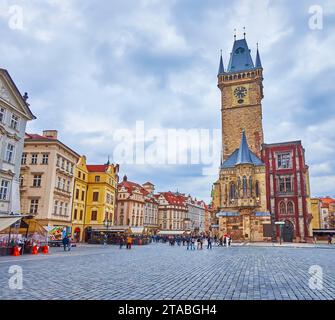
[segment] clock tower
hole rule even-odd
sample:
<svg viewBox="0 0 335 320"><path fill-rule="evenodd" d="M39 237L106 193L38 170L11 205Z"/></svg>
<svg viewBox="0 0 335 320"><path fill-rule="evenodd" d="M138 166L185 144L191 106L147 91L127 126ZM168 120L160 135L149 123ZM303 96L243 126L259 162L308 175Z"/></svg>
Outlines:
<svg viewBox="0 0 335 320"><path fill-rule="evenodd" d="M224 67L223 60L221 53L218 77L218 87L221 91L222 134L222 160L226 160L239 146L242 131L245 130L248 143L251 151L260 157L263 140L262 113L262 107L261 102L263 98L263 70L258 49L256 54L255 65L252 59L248 45L245 38L236 40L236 36L230 56L230 60L226 71Z"/></svg>

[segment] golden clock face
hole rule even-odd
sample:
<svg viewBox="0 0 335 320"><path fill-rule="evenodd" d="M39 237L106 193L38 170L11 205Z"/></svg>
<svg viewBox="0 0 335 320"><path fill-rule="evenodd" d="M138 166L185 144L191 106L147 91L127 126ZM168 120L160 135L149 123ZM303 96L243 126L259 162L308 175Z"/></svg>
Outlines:
<svg viewBox="0 0 335 320"><path fill-rule="evenodd" d="M249 89L249 85L247 84L243 85L235 86L232 88L233 100L233 105L241 105L249 103L249 95L248 93Z"/></svg>

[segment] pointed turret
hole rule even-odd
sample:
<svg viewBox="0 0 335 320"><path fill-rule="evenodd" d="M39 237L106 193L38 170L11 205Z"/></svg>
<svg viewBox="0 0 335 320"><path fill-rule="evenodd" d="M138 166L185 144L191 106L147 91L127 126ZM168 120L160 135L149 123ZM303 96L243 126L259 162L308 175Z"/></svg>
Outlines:
<svg viewBox="0 0 335 320"><path fill-rule="evenodd" d="M245 132L245 130L243 130L242 135L242 137L238 153L237 158L236 164L249 164L247 163L253 164L251 153L248 146L246 137Z"/></svg>
<svg viewBox="0 0 335 320"><path fill-rule="evenodd" d="M257 45L257 50L255 63L255 67L258 68L262 68L261 60L260 57L258 47L258 43Z"/></svg>
<svg viewBox="0 0 335 320"><path fill-rule="evenodd" d="M222 49L221 52L220 61L219 65L218 76L222 74L224 74L225 70L224 72L224 68L222 54Z"/></svg>
<svg viewBox="0 0 335 320"><path fill-rule="evenodd" d="M254 68L254 64L252 59L251 57L250 50L247 43L245 38L243 39L235 40L231 54L227 72L235 72L249 70Z"/></svg>

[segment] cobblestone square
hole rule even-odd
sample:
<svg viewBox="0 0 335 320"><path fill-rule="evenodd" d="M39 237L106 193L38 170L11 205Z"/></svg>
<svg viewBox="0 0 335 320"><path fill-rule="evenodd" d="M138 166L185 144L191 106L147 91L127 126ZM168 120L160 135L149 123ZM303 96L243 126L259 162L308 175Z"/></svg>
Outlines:
<svg viewBox="0 0 335 320"><path fill-rule="evenodd" d="M325 248L312 248L245 246L236 244L229 248L215 247L211 250L187 251L186 247L170 246L166 244L152 244L145 246L135 246L132 250L120 249L115 246L85 246L73 248L71 252L63 252L61 248L53 248L49 256L0 257L0 299L63 299L67 300L78 299L109 299L113 300L126 299L154 300L158 299L181 300L205 299L246 300L263 299L290 300L311 299L332 300L335 296L335 249ZM9 290L8 280L12 276L8 271L11 265L21 266L23 271L23 290ZM309 268L314 265L319 265L322 269L322 290L309 288L309 280L314 275L309 274Z"/></svg>

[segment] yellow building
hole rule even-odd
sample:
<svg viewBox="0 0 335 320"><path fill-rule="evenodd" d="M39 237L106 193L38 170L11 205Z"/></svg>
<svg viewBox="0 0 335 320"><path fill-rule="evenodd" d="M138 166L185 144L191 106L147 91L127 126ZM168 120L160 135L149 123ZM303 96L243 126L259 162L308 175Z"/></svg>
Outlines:
<svg viewBox="0 0 335 320"><path fill-rule="evenodd" d="M89 231L95 229L102 229L114 225L115 217L116 197L119 166L111 164L101 165L86 165L86 156L81 156L77 164L75 170L75 177L73 194L72 217L72 230L73 238L77 241L87 241L89 236Z"/></svg>
<svg viewBox="0 0 335 320"><path fill-rule="evenodd" d="M84 223L85 240L87 240L87 231L94 229L105 229L107 225L109 227L115 225L115 215L116 199L119 165L107 164L105 165L86 165L88 172L88 180L86 200L86 211Z"/></svg>
<svg viewBox="0 0 335 320"><path fill-rule="evenodd" d="M319 229L321 228L320 219L320 211L321 203L319 198L311 198L310 200L310 204L312 216L312 229Z"/></svg>
<svg viewBox="0 0 335 320"><path fill-rule="evenodd" d="M76 165L74 173L75 177L74 182L73 196L72 215L72 230L73 238L76 242L83 240L84 232L83 233L84 228L86 208L86 200L88 184L88 179L89 173L86 164L86 157L82 155Z"/></svg>

